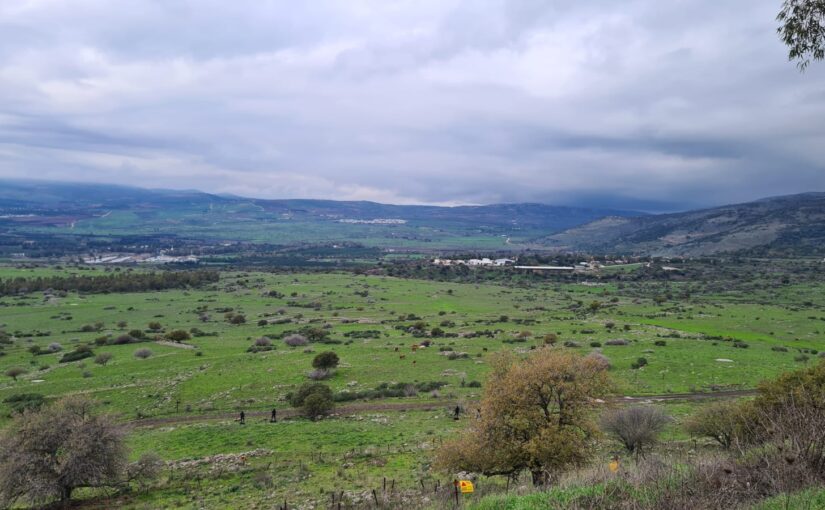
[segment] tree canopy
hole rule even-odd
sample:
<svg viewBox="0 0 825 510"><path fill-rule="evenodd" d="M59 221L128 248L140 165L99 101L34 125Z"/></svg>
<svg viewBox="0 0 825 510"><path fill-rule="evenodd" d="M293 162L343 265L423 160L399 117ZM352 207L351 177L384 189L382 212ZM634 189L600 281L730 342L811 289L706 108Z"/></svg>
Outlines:
<svg viewBox="0 0 825 510"><path fill-rule="evenodd" d="M589 456L591 438L597 431L589 412L595 398L604 395L610 387L608 375L602 363L562 349L546 347L536 351L523 361L508 352L496 355L486 383L478 420L474 420L458 439L445 443L437 454L436 465L443 469L475 472L487 475L514 475L526 469L532 473L534 484L544 483L553 475L567 468L581 465Z"/></svg>
<svg viewBox="0 0 825 510"><path fill-rule="evenodd" d="M781 39L789 47L789 60L796 61L800 69L804 70L812 60L822 60L825 56L825 0L784 0L781 10L777 16L780 26L777 30Z"/></svg>

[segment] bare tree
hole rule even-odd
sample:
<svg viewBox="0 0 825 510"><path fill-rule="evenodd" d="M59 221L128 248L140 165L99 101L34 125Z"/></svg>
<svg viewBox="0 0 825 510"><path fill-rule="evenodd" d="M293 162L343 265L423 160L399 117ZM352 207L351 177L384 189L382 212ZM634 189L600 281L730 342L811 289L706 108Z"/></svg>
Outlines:
<svg viewBox="0 0 825 510"><path fill-rule="evenodd" d="M637 456L644 456L644 449L651 447L657 442L657 437L666 424L670 422L671 418L660 410L653 407L632 407L609 412L602 417L602 426L603 430L621 442L628 452Z"/></svg>
<svg viewBox="0 0 825 510"><path fill-rule="evenodd" d="M93 402L83 397L69 397L39 411L27 411L16 419L0 440L0 506L6 508L21 500L40 506L56 500L67 506L76 488L113 486L122 480L127 456L124 444L124 431L110 416L93 414Z"/></svg>

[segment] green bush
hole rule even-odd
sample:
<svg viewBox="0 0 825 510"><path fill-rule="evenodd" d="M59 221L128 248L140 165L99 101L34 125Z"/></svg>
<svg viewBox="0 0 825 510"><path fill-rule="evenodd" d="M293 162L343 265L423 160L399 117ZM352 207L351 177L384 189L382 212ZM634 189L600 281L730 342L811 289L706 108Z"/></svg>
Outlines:
<svg viewBox="0 0 825 510"><path fill-rule="evenodd" d="M329 351L325 351L327 352L322 352L315 356L312 362L312 366L317 369L325 370L329 370L337 367L340 361L339 356L335 352Z"/></svg>
<svg viewBox="0 0 825 510"><path fill-rule="evenodd" d="M12 395L4 399L3 402L9 405L13 412L22 413L27 410L39 410L45 402L45 398L42 394L34 393L24 393L22 394L18 394Z"/></svg>

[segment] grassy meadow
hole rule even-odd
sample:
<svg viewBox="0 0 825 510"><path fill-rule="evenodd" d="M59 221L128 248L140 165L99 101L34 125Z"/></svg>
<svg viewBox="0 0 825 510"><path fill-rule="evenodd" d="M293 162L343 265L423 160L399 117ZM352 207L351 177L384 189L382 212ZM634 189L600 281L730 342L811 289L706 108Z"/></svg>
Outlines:
<svg viewBox="0 0 825 510"><path fill-rule="evenodd" d="M545 335L555 333L558 349L598 350L610 359L616 395L650 396L753 388L762 380L817 361L825 327L823 283L797 282L756 292L707 291L661 300L642 285L549 282L515 286L442 282L340 273L222 272L219 283L198 289L112 294L40 293L0 298L0 328L12 337L0 355L0 374L18 366L27 372L0 382L0 400L20 393L40 393L48 399L86 393L130 425L129 440L132 459L152 450L170 463L169 474L158 488L121 497L122 508L223 508L228 501L243 502L247 508L270 508L277 502L329 501L329 492L345 491L349 502L366 501L386 477L400 495L447 480L429 469L431 450L463 424L452 420L450 410L458 403L471 415L482 392L489 356L504 349L524 353L543 344ZM342 362L328 383L336 393L372 390L386 383L439 383L439 388L403 397L340 402L349 412L315 422L294 418L270 425L266 419L270 409L289 410L287 395L305 381L315 354L329 349L337 353ZM121 345L96 345L96 339L116 337L136 328L157 335L180 329L199 332L183 344L149 342ZM104 274L108 270L48 267L25 269L0 266L0 278L48 276L58 274ZM676 421L664 434L670 443L691 442L677 424L702 402L658 402ZM328 342L289 348L280 338L308 327L328 331ZM62 356L83 344L113 356L105 366L88 359L61 363ZM246 350L261 336L271 337L275 350L253 353ZM60 344L60 352L33 355L33 345L45 350L54 343ZM534 508L528 504L514 506L480 503L478 508ZM230 324L225 314L244 314L245 324ZM250 415L245 426L233 420L241 409ZM688 283L675 283L669 288L676 297ZM0 414L8 422L12 410L3 402ZM134 356L137 349L151 349L147 359ZM424 323L425 338L410 331ZM163 330L148 331L150 322L159 322ZM426 339L430 347L412 349ZM648 364L635 369L640 357ZM398 404L389 409L378 404Z"/></svg>

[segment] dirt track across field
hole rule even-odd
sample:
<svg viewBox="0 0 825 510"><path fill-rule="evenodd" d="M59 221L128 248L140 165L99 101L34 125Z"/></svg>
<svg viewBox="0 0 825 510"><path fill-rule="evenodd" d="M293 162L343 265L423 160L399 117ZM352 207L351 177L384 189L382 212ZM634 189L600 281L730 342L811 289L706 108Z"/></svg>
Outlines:
<svg viewBox="0 0 825 510"><path fill-rule="evenodd" d="M436 402L365 403L361 404L350 404L335 407L334 414L339 416L388 411L420 411L444 409L447 414L457 405L462 405L471 410L477 402L440 401ZM746 397L756 394L756 390L729 390L716 392L614 397L607 400L604 404L616 404L651 403L673 401L693 401L713 399L726 399ZM215 421L238 420L239 414L235 412L222 412L211 414L184 414L137 419L129 422L132 427L154 427ZM245 412L245 417L248 422L268 421L270 417L270 411L249 410ZM278 421L295 417L300 414L296 409L278 409L277 414Z"/></svg>

